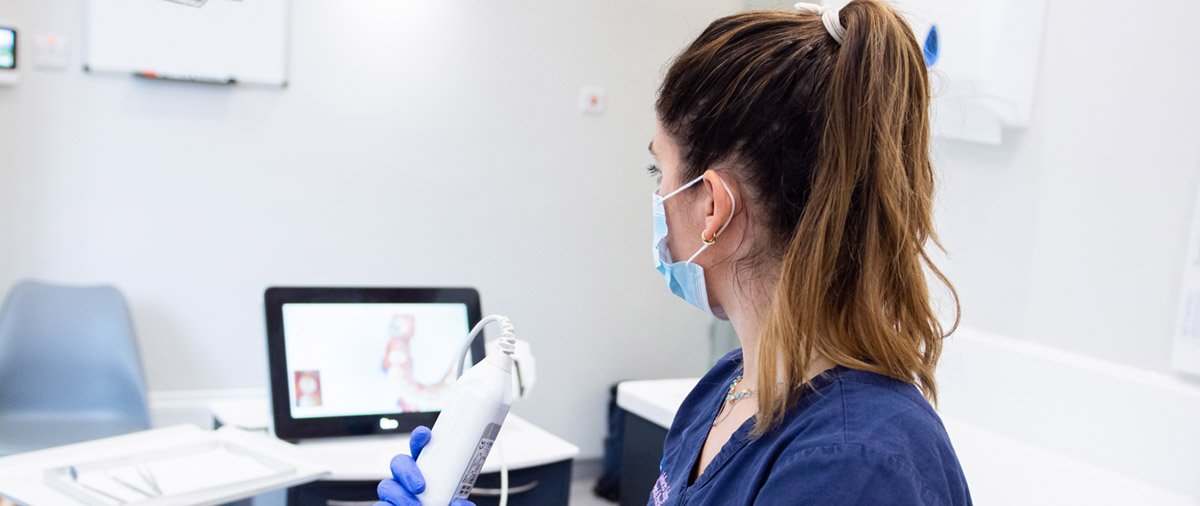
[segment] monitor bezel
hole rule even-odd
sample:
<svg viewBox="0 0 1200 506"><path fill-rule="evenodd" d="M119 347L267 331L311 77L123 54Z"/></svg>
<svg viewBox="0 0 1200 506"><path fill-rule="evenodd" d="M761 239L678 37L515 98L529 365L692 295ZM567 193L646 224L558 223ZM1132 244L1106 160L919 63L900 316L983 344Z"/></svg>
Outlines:
<svg viewBox="0 0 1200 506"><path fill-rule="evenodd" d="M374 303L457 303L466 305L469 329L482 319L479 294L474 288L346 287L277 287L268 287L264 293L272 414L275 436L288 442L306 439L381 434L408 433L418 426L433 426L439 412L405 413L401 412L364 415L309 418L292 418L282 312L283 305L291 303L342 303L351 304ZM477 363L485 356L484 331L471 344L472 360ZM382 428L382 417L396 421L393 428Z"/></svg>

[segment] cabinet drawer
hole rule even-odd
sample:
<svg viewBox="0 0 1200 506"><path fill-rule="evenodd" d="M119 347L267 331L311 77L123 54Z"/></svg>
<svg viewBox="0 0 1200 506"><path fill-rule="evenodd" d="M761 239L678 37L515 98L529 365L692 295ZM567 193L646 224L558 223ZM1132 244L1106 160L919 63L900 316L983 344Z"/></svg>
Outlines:
<svg viewBox="0 0 1200 506"><path fill-rule="evenodd" d="M508 502L509 506L559 506L568 504L573 460L566 460L522 469L509 470L510 493ZM378 500L377 491L378 482L344 481L319 481L289 489L287 504L291 506L371 506ZM499 506L500 473L489 473L480 476L469 499L478 506Z"/></svg>
<svg viewBox="0 0 1200 506"><path fill-rule="evenodd" d="M573 460L567 460L545 465L509 471L509 483L510 491L508 501L509 506L562 506L568 504ZM499 506L500 473L490 473L480 476L469 499L478 506Z"/></svg>

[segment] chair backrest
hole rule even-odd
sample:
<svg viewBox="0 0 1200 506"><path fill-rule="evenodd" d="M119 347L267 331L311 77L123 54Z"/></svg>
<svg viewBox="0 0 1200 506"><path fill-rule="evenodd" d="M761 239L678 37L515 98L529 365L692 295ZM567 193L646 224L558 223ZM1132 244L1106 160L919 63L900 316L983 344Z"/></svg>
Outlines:
<svg viewBox="0 0 1200 506"><path fill-rule="evenodd" d="M26 281L18 284L10 291L0 311L0 413L70 414L75 413L103 414L131 421L135 427L149 428L149 413L144 379L129 311L122 293L112 286L81 287L59 286Z"/></svg>

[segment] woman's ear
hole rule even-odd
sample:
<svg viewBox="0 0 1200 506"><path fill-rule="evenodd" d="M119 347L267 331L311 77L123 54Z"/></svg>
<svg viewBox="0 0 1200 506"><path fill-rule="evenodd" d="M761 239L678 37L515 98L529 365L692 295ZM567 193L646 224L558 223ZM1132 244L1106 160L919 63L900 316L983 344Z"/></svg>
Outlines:
<svg viewBox="0 0 1200 506"><path fill-rule="evenodd" d="M703 175L705 186L711 199L705 217L705 223L702 232L702 240L709 242L714 241L737 210L737 188L735 182L724 177L716 171L709 169Z"/></svg>

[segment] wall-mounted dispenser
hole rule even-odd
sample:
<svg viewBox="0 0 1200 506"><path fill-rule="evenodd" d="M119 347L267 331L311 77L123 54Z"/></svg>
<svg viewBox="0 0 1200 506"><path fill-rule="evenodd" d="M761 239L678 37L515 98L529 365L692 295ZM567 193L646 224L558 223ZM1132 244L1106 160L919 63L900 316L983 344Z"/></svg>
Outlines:
<svg viewBox="0 0 1200 506"><path fill-rule="evenodd" d="M1029 125L1032 115L1048 0L1025 0L1018 2L1007 0L891 0L892 4L909 20L925 50L933 94L933 132L934 136L1000 145L1004 128L1023 128Z"/></svg>

